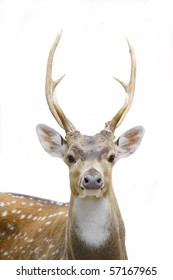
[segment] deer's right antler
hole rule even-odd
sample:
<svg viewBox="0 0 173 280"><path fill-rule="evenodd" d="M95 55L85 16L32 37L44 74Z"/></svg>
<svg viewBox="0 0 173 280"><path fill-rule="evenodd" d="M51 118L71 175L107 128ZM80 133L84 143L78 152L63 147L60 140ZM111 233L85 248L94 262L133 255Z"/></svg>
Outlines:
<svg viewBox="0 0 173 280"><path fill-rule="evenodd" d="M46 78L45 89L47 102L50 110L52 114L60 126L64 129L66 133L76 131L76 129L75 127L69 120L65 115L61 108L60 107L54 96L54 92L57 85L58 85L65 75L62 76L58 79L54 81L52 78L52 69L54 54L59 42L61 38L62 32L60 32L57 36L50 50L48 58L47 67Z"/></svg>

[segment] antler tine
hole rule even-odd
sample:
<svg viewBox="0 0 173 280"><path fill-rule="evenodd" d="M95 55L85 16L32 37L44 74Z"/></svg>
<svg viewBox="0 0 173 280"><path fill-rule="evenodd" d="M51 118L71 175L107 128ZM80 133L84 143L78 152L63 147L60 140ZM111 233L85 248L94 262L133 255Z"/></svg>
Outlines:
<svg viewBox="0 0 173 280"><path fill-rule="evenodd" d="M57 47L61 38L62 32L62 30L57 36L50 50L47 63L46 79L45 88L47 102L50 110L52 114L58 123L66 132L66 133L76 131L76 129L74 126L68 119L63 112L59 105L57 101L55 101L54 94L55 89L56 87L64 77L65 75L62 76L58 79L54 81L52 78L52 70L54 55Z"/></svg>
<svg viewBox="0 0 173 280"><path fill-rule="evenodd" d="M126 93L126 97L125 101L123 105L117 113L110 122L106 123L105 128L107 130L113 133L114 133L115 129L120 125L128 112L132 104L133 99L134 95L135 88L136 72L136 64L135 55L134 51L127 38L126 38L129 48L130 55L131 59L131 69L130 80L128 84L125 83L119 79L118 79L114 77L114 79L118 81L123 87L124 88Z"/></svg>

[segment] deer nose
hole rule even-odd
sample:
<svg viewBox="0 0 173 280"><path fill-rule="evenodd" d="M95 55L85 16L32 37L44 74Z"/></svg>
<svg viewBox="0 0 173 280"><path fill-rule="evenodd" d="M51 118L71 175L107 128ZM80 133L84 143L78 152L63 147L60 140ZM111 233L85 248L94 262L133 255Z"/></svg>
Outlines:
<svg viewBox="0 0 173 280"><path fill-rule="evenodd" d="M83 178L83 182L82 183L84 188L88 190L98 189L102 187L103 186L103 182L100 172L99 173L96 169L92 168L86 172L85 173Z"/></svg>

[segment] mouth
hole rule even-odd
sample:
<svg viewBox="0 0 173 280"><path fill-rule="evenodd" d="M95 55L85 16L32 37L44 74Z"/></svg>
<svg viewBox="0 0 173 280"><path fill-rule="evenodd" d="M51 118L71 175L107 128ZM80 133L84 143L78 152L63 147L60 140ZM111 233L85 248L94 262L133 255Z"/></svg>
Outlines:
<svg viewBox="0 0 173 280"><path fill-rule="evenodd" d="M96 197L97 198L102 197L102 190L101 188L99 189L88 190L84 188L83 188L79 195L80 198L92 197Z"/></svg>

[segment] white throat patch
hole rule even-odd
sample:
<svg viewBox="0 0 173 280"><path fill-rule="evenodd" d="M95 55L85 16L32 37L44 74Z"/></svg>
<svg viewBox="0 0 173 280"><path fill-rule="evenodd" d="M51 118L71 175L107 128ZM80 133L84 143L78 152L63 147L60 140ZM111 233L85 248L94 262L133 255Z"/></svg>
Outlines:
<svg viewBox="0 0 173 280"><path fill-rule="evenodd" d="M87 197L83 199L79 197L77 197L74 202L73 211L75 222L76 227L75 230L78 237L89 246L95 247L99 247L103 245L107 240L109 238L110 232L109 230L110 226L109 216L110 210L109 203L107 198L101 198Z"/></svg>

